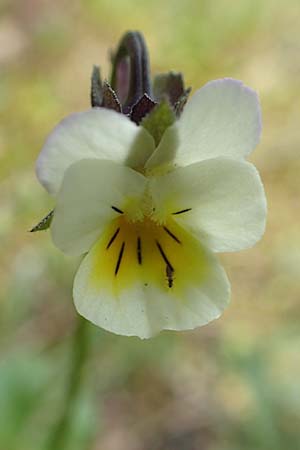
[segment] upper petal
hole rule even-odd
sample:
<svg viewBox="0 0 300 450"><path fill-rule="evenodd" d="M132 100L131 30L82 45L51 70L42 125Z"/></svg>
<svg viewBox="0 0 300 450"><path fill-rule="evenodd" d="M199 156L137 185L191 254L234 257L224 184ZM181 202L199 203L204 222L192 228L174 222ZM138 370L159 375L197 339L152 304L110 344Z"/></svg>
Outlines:
<svg viewBox="0 0 300 450"><path fill-rule="evenodd" d="M245 86L241 81L230 79L220 79L208 83L196 92L186 106L179 120L171 127L166 130L160 144L147 163L147 167L152 168L173 161L176 165L183 166L207 159L218 157L227 157L237 159L245 158L255 147L259 141L261 130L261 114L259 102L257 95L253 90Z"/></svg>
<svg viewBox="0 0 300 450"><path fill-rule="evenodd" d="M139 127L125 116L114 111L102 108L94 108L88 111L72 114L59 123L49 136L37 160L36 169L38 179L51 194L56 195L59 189L66 169L73 163L84 158L95 158L111 160L135 168L142 167L154 150L154 140L145 129Z"/></svg>
<svg viewBox="0 0 300 450"><path fill-rule="evenodd" d="M51 231L54 242L62 251L72 255L85 253L97 239L107 224L121 214L111 207L121 209L126 197L132 199L141 197L145 188L146 180L143 175L127 167L106 160L84 159L72 164L66 171L58 197L51 226Z"/></svg>
<svg viewBox="0 0 300 450"><path fill-rule="evenodd" d="M173 216L176 221L189 230L214 251L218 252L229 251L235 251L250 247L261 238L265 228L266 212L266 201L263 186L257 171L251 163L221 158L217 158L196 163L186 167L178 169L166 175L151 181L151 192L157 211L162 211L161 218Z"/></svg>

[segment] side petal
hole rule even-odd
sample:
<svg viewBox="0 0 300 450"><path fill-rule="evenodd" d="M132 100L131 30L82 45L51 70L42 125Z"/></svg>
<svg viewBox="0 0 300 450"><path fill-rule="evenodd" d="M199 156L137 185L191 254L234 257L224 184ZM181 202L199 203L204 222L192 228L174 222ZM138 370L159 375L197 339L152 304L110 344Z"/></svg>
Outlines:
<svg viewBox="0 0 300 450"><path fill-rule="evenodd" d="M252 246L259 240L264 232L266 216L266 201L263 186L258 173L254 166L250 163L221 158L217 158L196 163L186 167L178 169L166 175L151 181L151 191L156 209L160 216L159 220L164 221L167 217L171 216L180 224L202 240L215 252L224 252L241 250Z"/></svg>
<svg viewBox="0 0 300 450"><path fill-rule="evenodd" d="M251 89L245 86L241 81L230 79L220 79L208 83L196 92L186 106L179 120L171 127L167 129L158 147L146 164L149 169L171 162L179 166L188 165L202 160L219 157L225 157L239 159L246 157L258 144L261 132L261 111L257 94ZM176 142L176 148L173 147Z"/></svg>
<svg viewBox="0 0 300 450"><path fill-rule="evenodd" d="M124 202L126 198L140 198L144 191L146 180L141 174L129 168L106 160L84 159L73 164L66 170L61 189L58 196L51 228L52 237L56 246L66 253L72 255L81 254L88 251L91 246L97 239L108 222L121 215Z"/></svg>
<svg viewBox="0 0 300 450"><path fill-rule="evenodd" d="M72 114L57 125L46 141L36 163L36 170L37 176L42 185L48 190L50 194L56 195L60 187L66 169L75 162L84 158L91 158L108 159L133 168L142 167L154 150L154 143L153 139L146 130L130 121L127 117L114 111L102 108L94 108L88 111Z"/></svg>
<svg viewBox="0 0 300 450"><path fill-rule="evenodd" d="M204 325L220 316L229 301L230 287L225 273L213 254L203 247L199 241L173 223L169 225L180 239L180 244L176 242L162 229L149 230L147 224L144 230L140 230L142 258L138 260L135 236L124 229L122 236L118 236L109 250L106 245L115 225L105 233L84 259L75 277L73 292L75 305L80 314L95 324L105 329L118 334L143 338L149 338L164 329L173 330L185 330ZM166 274L166 263L155 242L154 237L158 239L165 253L172 263L173 273L172 280Z"/></svg>

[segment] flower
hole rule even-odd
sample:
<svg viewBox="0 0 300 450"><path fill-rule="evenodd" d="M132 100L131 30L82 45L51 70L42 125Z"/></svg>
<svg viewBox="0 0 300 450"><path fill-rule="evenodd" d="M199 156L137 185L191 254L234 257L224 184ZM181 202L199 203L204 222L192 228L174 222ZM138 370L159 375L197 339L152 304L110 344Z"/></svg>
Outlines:
<svg viewBox="0 0 300 450"><path fill-rule="evenodd" d="M56 197L55 213L51 226L53 242L65 253L73 255L86 254L75 277L73 295L78 312L92 322L115 333L149 338L163 329L178 330L192 329L218 318L230 300L230 284L214 253L240 250L251 246L262 236L265 227L266 203L263 187L255 167L244 159L258 143L261 131L261 116L257 94L238 81L230 79L211 81L196 92L185 108L179 120L166 130L157 148L151 136L142 126L138 127L125 116L104 108L94 108L86 112L74 114L63 120L49 136L37 160L37 177L49 192Z"/></svg>

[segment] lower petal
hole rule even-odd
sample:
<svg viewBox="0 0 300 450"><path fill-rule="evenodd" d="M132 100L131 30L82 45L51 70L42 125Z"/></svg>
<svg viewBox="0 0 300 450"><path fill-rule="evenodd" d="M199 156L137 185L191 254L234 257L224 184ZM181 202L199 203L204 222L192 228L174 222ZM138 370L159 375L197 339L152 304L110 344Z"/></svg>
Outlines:
<svg viewBox="0 0 300 450"><path fill-rule="evenodd" d="M219 317L229 300L229 284L225 273L213 254L208 251L200 242L172 220L164 226L159 226L150 220L141 222L129 223L122 217L112 222L99 240L82 262L74 281L74 301L79 313L95 324L118 334L148 338L156 334L163 329L180 330L192 329L205 324Z"/></svg>

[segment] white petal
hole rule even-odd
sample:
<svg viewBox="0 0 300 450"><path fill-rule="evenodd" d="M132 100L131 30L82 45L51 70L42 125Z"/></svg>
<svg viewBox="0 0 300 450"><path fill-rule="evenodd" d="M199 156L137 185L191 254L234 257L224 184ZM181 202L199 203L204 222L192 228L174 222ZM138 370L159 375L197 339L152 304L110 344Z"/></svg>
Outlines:
<svg viewBox="0 0 300 450"><path fill-rule="evenodd" d="M84 158L91 158L108 159L133 168L142 167L154 150L154 141L144 128L139 127L125 116L114 111L102 108L94 108L88 111L73 114L63 120L50 134L37 160L36 169L38 179L51 194L57 194L63 178L65 170L73 163Z"/></svg>
<svg viewBox="0 0 300 450"><path fill-rule="evenodd" d="M98 326L118 334L143 338L149 338L164 329L175 330L187 330L203 325L219 317L229 301L230 287L225 273L212 254L207 251L194 237L184 236L174 228L182 240L180 245L163 231L161 244L175 268L173 286L169 288L165 273L165 263L154 241L142 239L143 259L140 265L137 260L135 241L132 246L127 233L114 242L114 248L111 255L105 246L110 234L106 235L103 240L97 243L83 261L75 277L73 293L75 304L79 313ZM119 272L115 275L115 265L122 245L124 250ZM179 254L177 259L174 253L177 247Z"/></svg>
<svg viewBox="0 0 300 450"><path fill-rule="evenodd" d="M178 122L166 131L159 146L147 163L147 167L152 168L172 161L179 166L183 166L207 159L218 157L227 157L237 159L244 158L253 150L259 141L261 130L261 114L259 102L257 95L253 90L245 86L240 81L231 79L222 79L209 82L202 88L196 92L186 106Z"/></svg>
<svg viewBox="0 0 300 450"><path fill-rule="evenodd" d="M160 221L170 215L179 223L203 241L215 252L235 251L250 247L261 238L265 228L266 210L266 201L263 186L257 171L251 163L221 158L217 158L196 163L186 167L178 169L164 176L151 181L151 191L157 211L161 214ZM173 215L175 212L187 210L186 212Z"/></svg>
<svg viewBox="0 0 300 450"><path fill-rule="evenodd" d="M107 223L120 215L112 207L122 208L126 197L135 198L140 198L145 188L146 179L139 173L129 168L106 160L90 159L84 159L75 163L68 168L65 174L60 192L59 192L53 220L51 226L52 236L55 244L64 252L74 255L86 252L99 236Z"/></svg>

